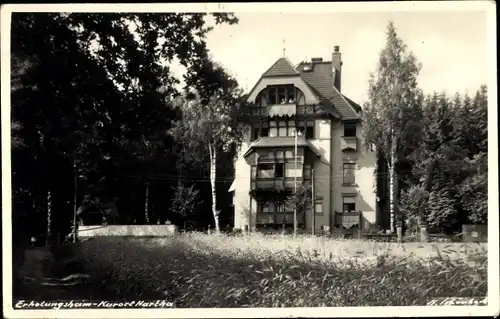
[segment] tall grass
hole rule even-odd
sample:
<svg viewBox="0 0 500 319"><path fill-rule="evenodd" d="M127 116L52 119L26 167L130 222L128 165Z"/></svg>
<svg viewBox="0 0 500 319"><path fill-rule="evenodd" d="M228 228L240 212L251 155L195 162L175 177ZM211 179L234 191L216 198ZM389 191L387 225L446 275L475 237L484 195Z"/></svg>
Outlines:
<svg viewBox="0 0 500 319"><path fill-rule="evenodd" d="M425 305L429 298L455 296L485 296L487 288L486 267L486 249L481 246L449 245L421 247L417 244L385 244L362 241L342 241L302 236L296 238L277 236L251 236L231 237L223 235L188 234L168 239L135 239L105 238L92 240L81 244L78 253L90 265L101 287L111 292L109 299L157 298L162 297L175 302L177 307L286 307L351 306Z"/></svg>

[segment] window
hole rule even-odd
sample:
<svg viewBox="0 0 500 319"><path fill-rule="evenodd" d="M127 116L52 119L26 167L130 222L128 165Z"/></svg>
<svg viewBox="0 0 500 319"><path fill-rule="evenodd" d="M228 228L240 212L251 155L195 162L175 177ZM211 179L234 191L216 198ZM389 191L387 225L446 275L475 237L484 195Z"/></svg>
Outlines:
<svg viewBox="0 0 500 319"><path fill-rule="evenodd" d="M354 184L355 182L355 164L353 163L344 163L343 166L343 184L350 185Z"/></svg>
<svg viewBox="0 0 500 319"><path fill-rule="evenodd" d="M314 123L312 121L308 121L307 124L305 133L305 137L308 139L313 139L314 137Z"/></svg>
<svg viewBox="0 0 500 319"><path fill-rule="evenodd" d="M288 121L288 132L287 136L294 136L294 133L296 129L295 125L295 121Z"/></svg>
<svg viewBox="0 0 500 319"><path fill-rule="evenodd" d="M315 214L318 215L323 215L323 201L318 199L315 202Z"/></svg>
<svg viewBox="0 0 500 319"><path fill-rule="evenodd" d="M257 215L257 223L260 224L273 224L274 222L274 203L272 202L267 201L265 202L261 202L260 205L260 211Z"/></svg>
<svg viewBox="0 0 500 319"><path fill-rule="evenodd" d="M275 177L278 177L283 178L284 176L285 171L284 170L284 163L276 163L275 166Z"/></svg>
<svg viewBox="0 0 500 319"><path fill-rule="evenodd" d="M285 157L289 159L291 159L295 156L293 156L293 152L291 151L285 151Z"/></svg>
<svg viewBox="0 0 500 319"><path fill-rule="evenodd" d="M293 162L287 162L289 163L285 163L285 177L290 178L291 178L295 177L300 178L303 176L302 173L303 168L301 163L297 163L297 168L295 168L295 163Z"/></svg>
<svg viewBox="0 0 500 319"><path fill-rule="evenodd" d="M264 137L268 137L269 135L269 128L265 127L267 128L262 128L261 135L259 136Z"/></svg>
<svg viewBox="0 0 500 319"><path fill-rule="evenodd" d="M287 89L287 95L288 103L291 103L289 104L295 103L295 90L294 86L289 86Z"/></svg>
<svg viewBox="0 0 500 319"><path fill-rule="evenodd" d="M344 137L356 137L356 123L347 122L345 123L344 124Z"/></svg>
<svg viewBox="0 0 500 319"><path fill-rule="evenodd" d="M273 212L274 210L274 203L270 201L267 201L262 203L262 212L266 213Z"/></svg>
<svg viewBox="0 0 500 319"><path fill-rule="evenodd" d="M287 85L285 86L272 86L268 87L268 90L269 104L279 104L296 103L295 88L293 85Z"/></svg>
<svg viewBox="0 0 500 319"><path fill-rule="evenodd" d="M268 123L263 123L261 132L261 136L277 137L278 136L280 137L293 136L293 135L295 131L295 122L293 121L270 121L268 125ZM267 127L269 126L270 128Z"/></svg>
<svg viewBox="0 0 500 319"><path fill-rule="evenodd" d="M251 133L250 140L252 141L256 140L259 136L259 128L254 128L256 127L252 128Z"/></svg>
<svg viewBox="0 0 500 319"><path fill-rule="evenodd" d="M271 121L269 125L270 125L270 128L268 136L273 137L279 136L278 135L277 122L273 121Z"/></svg>
<svg viewBox="0 0 500 319"><path fill-rule="evenodd" d="M285 104L287 103L286 96L286 87L278 87L278 100L279 104Z"/></svg>
<svg viewBox="0 0 500 319"><path fill-rule="evenodd" d="M258 177L261 178L273 178L274 176L274 168L273 164L265 163L260 163L258 166Z"/></svg>
<svg viewBox="0 0 500 319"><path fill-rule="evenodd" d="M284 121L280 121L278 124L278 136L287 136L287 123Z"/></svg>
<svg viewBox="0 0 500 319"><path fill-rule="evenodd" d="M261 129L259 137L265 137L269 136L269 122L265 120L261 122Z"/></svg>
<svg viewBox="0 0 500 319"><path fill-rule="evenodd" d="M269 87L269 104L277 104L278 97L277 88L278 87Z"/></svg>
<svg viewBox="0 0 500 319"><path fill-rule="evenodd" d="M276 212L278 212L282 213L286 210L284 210L284 206L285 206L283 202L277 202L276 205Z"/></svg>
<svg viewBox="0 0 500 319"><path fill-rule="evenodd" d="M344 195L343 198L343 212L351 212L355 211L356 207L355 203L356 201L356 197L352 195Z"/></svg>
<svg viewBox="0 0 500 319"><path fill-rule="evenodd" d="M304 165L304 178L311 178L312 170L312 166L310 165Z"/></svg>

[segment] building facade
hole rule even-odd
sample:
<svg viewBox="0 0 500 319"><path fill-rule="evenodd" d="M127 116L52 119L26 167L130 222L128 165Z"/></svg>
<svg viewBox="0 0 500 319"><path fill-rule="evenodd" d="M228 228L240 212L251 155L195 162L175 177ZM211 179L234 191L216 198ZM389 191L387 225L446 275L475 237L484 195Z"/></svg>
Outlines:
<svg viewBox="0 0 500 319"><path fill-rule="evenodd" d="M374 174L378 158L374 149L367 149L361 145L361 107L341 93L342 60L339 47L335 45L331 61L315 58L294 66L284 57L277 60L260 78L248 95L249 111L252 123L245 140L239 149L235 161L235 179L230 189L233 194L234 228L254 230L293 228L294 218L294 207L286 200L302 184L310 185L314 181L312 200L314 204L306 211L297 213L298 228L306 231L330 229L337 227L354 227L367 228L380 223L381 218L377 216L377 181Z"/></svg>

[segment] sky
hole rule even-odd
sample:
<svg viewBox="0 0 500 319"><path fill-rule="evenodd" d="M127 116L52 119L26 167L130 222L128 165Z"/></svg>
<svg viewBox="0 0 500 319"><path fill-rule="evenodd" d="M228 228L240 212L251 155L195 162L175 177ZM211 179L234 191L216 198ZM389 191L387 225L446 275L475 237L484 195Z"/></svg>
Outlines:
<svg viewBox="0 0 500 319"><path fill-rule="evenodd" d="M243 89L250 90L269 67L283 55L283 47L287 57L294 65L314 57L321 57L325 60L330 60L334 45L339 45L343 60L342 77L342 93L359 103L366 100L369 74L375 70L379 54L385 44L385 35L388 22L393 21L399 35L422 64L422 69L419 76L419 85L427 94L436 91L452 94L456 92L474 94L480 85L488 83L486 13L479 11L408 11L396 12L332 12L322 13L236 12L239 24L218 26L207 36L207 44L213 58L224 66L238 81Z"/></svg>

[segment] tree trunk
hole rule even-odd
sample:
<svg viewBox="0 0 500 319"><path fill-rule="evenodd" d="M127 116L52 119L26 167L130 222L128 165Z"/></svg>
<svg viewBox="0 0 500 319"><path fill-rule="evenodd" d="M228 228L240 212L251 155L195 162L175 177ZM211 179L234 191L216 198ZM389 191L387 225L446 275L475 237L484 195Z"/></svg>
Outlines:
<svg viewBox="0 0 500 319"><path fill-rule="evenodd" d="M392 142L390 155L389 176L390 180L389 181L390 192L389 196L390 196L389 200L390 206L390 228L392 234L395 230L395 225L397 213L397 201L398 185L397 180L398 180L395 167L397 146L397 140L393 133L392 138Z"/></svg>
<svg viewBox="0 0 500 319"><path fill-rule="evenodd" d="M216 149L213 145L209 145L210 161L210 180L212 195L212 210L214 218L215 226L215 231L218 232L220 231L219 220L219 214L217 210L216 203L216 186L215 182L216 178Z"/></svg>
<svg viewBox="0 0 500 319"><path fill-rule="evenodd" d="M147 181L146 180L145 198L145 222L148 226L150 224L149 215L149 182Z"/></svg>

